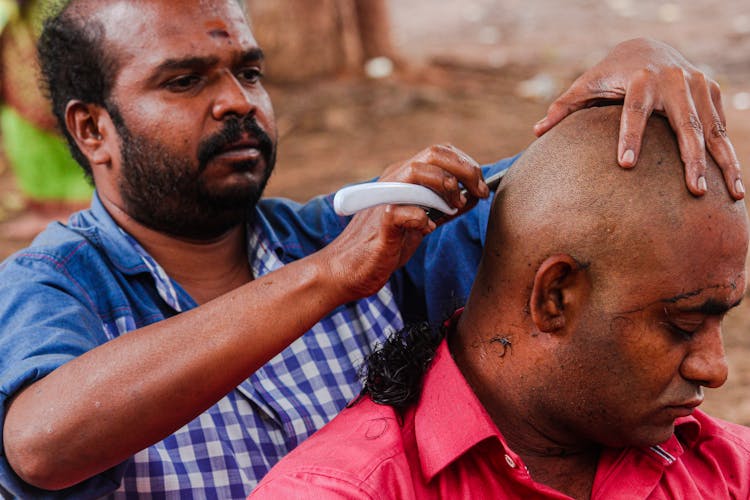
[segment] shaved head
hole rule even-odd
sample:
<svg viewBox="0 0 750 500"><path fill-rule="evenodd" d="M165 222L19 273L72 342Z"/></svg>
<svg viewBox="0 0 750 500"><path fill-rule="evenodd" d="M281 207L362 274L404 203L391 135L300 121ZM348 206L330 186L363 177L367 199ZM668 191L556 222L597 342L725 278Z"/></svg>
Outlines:
<svg viewBox="0 0 750 500"><path fill-rule="evenodd" d="M509 172L498 191L489 225L481 276L493 282L513 271L528 274L552 253L567 253L583 265L590 266L595 279L599 270L615 266L621 272L642 264L646 255L669 261L687 251L697 235L720 239L723 231L746 232L745 204L732 200L725 187L719 170L709 157L706 175L709 193L698 199L685 189L677 141L665 118L653 117L649 120L638 165L628 171L617 166L617 136L621 106L608 106L588 109L575 113L531 145Z"/></svg>
<svg viewBox="0 0 750 500"><path fill-rule="evenodd" d="M650 117L637 167L629 170L618 167L616 156L621 107L610 106L577 111L532 144L511 169L497 192L487 230L487 240L476 281L450 346L457 364L514 449L527 447L553 454L587 453L599 446L648 446L666 441L673 431L675 417L686 415L703 400L703 387L719 387L727 378L727 365L721 339L721 322L725 313L744 297L748 231L745 205L730 198L716 165L709 161L706 177L708 193L694 198L683 183L683 168L676 141L665 118Z"/></svg>

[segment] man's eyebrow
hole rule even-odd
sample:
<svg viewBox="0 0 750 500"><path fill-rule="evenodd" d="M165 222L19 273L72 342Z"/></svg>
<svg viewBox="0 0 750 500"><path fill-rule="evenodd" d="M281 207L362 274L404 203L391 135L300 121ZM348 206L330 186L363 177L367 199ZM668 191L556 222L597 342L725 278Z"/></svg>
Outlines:
<svg viewBox="0 0 750 500"><path fill-rule="evenodd" d="M163 72L188 69L197 70L209 68L218 64L221 58L214 56L203 57L199 56L192 56L190 57L168 59L159 64L155 69L154 74L156 75ZM254 48L242 52L237 58L238 64L245 64L264 60L264 52L259 48Z"/></svg>
<svg viewBox="0 0 750 500"><path fill-rule="evenodd" d="M242 52L238 59L240 64L252 63L257 62L262 62L265 58L263 50L257 47Z"/></svg>
<svg viewBox="0 0 750 500"><path fill-rule="evenodd" d="M193 56L193 57L178 58L168 59L159 64L155 69L154 74L158 74L167 71L191 69L201 69L210 67L215 65L219 62L219 58L214 56L206 57Z"/></svg>
<svg viewBox="0 0 750 500"><path fill-rule="evenodd" d="M740 304L745 296L743 295L738 300L731 304L713 299L709 299L701 304L684 308L679 308L680 311L689 313L693 312L708 315L721 315Z"/></svg>

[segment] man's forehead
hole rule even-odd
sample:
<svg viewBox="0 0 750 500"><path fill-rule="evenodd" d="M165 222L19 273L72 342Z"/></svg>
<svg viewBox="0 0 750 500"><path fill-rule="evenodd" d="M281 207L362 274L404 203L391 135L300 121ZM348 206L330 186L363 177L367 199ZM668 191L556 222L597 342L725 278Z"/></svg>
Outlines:
<svg viewBox="0 0 750 500"><path fill-rule="evenodd" d="M106 41L123 54L143 58L159 58L162 52L169 52L171 57L184 57L199 51L205 47L205 42L224 40L229 41L239 50L257 46L242 9L236 0L182 0L175 2L168 0L115 0L108 2L104 2L93 8L92 15L104 25ZM184 51L174 55L173 51Z"/></svg>

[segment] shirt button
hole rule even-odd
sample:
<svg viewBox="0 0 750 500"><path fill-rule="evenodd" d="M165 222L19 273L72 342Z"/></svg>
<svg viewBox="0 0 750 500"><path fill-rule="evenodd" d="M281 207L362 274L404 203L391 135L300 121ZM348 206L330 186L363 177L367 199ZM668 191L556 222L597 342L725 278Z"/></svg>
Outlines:
<svg viewBox="0 0 750 500"><path fill-rule="evenodd" d="M512 468L516 468L516 464L514 460L507 454L505 456L505 460L508 466Z"/></svg>

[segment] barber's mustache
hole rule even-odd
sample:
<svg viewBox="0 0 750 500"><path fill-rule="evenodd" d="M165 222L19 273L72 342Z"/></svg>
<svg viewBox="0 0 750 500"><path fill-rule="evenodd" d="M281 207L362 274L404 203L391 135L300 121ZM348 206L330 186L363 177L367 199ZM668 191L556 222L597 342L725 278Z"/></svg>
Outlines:
<svg viewBox="0 0 750 500"><path fill-rule="evenodd" d="M257 147L267 164L271 162L275 152L275 145L273 141L265 131L260 127L255 119L252 115L247 115L241 118L231 117L226 120L221 130L202 142L199 146L198 152L199 172L201 172L205 169L208 162L215 156L220 153L228 146L239 141L242 137L244 133L258 142Z"/></svg>

